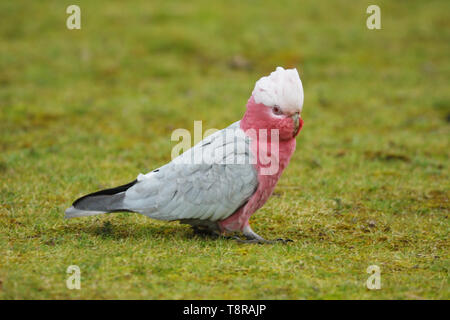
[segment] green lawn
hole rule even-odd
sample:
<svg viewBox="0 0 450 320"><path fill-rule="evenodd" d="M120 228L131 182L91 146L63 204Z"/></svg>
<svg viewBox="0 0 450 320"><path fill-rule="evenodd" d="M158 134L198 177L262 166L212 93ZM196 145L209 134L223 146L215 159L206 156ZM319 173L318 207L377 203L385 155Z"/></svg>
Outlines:
<svg viewBox="0 0 450 320"><path fill-rule="evenodd" d="M82 30L66 29L66 1L0 1L0 299L224 299L450 299L449 273L449 234L450 38L449 1L207 1L141 1L135 3L120 1L75 1L81 8ZM187 226L155 221L137 214L127 213L63 220L64 210L75 198L97 189L127 183L137 176L169 161L172 147L171 133L176 127L192 130L194 120L203 120L203 128L222 128L239 119L256 80L279 66L299 68L305 91L304 117L305 125L298 138L297 150L269 202L250 219L254 230L267 238L287 237L296 241L286 245L247 245L228 240L199 239ZM368 290L365 285L368 265L380 266L382 290ZM366 29L367 5L380 5L382 30ZM66 289L67 266L78 265L81 270L81 290Z"/></svg>

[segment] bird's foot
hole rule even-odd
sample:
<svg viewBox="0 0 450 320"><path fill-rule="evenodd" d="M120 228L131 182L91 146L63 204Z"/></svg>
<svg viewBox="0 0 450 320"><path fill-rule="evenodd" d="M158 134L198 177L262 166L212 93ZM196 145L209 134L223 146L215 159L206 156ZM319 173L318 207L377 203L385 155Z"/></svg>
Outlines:
<svg viewBox="0 0 450 320"><path fill-rule="evenodd" d="M243 243L247 243L268 244L272 244L281 243L285 244L294 241L290 239L284 239L280 238L273 240L267 240L257 234L253 231L249 225L244 228L243 233L246 238L245 240L240 238L236 236L232 237L234 239L238 242Z"/></svg>
<svg viewBox="0 0 450 320"><path fill-rule="evenodd" d="M214 229L197 226L193 226L194 235L199 236L203 238L211 238L216 239L220 238L223 239L234 240L240 243L270 244L282 243L285 244L294 241L290 239L284 239L280 238L273 240L267 240L257 234L248 226L244 228L243 232L245 239L240 238L237 234L233 233L226 235Z"/></svg>
<svg viewBox="0 0 450 320"><path fill-rule="evenodd" d="M263 238L261 239L241 239L236 237L232 238L234 239L238 242L243 243L247 243L266 244L273 244L280 243L285 244L294 241L291 239L284 239L280 238L273 240L268 240Z"/></svg>
<svg viewBox="0 0 450 320"><path fill-rule="evenodd" d="M209 237L213 238L217 239L216 238L220 237L220 233L215 230L207 229L208 228L193 227L194 235L199 236L205 238Z"/></svg>

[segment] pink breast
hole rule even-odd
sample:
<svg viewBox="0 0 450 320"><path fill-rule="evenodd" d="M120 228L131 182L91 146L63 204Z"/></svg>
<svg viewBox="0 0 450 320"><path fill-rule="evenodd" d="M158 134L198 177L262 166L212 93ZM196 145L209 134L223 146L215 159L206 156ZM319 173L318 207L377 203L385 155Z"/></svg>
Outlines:
<svg viewBox="0 0 450 320"><path fill-rule="evenodd" d="M226 219L218 223L222 230L233 231L242 231L244 227L249 224L249 219L253 213L263 206L272 193L283 171L289 162L292 155L295 150L296 142L295 138L287 141L279 141L279 151L278 170L274 174L266 175L261 174L262 166L257 156L258 161L255 167L258 173L258 186L256 191L250 198L246 204L239 209L232 215ZM254 155L256 148L258 141L252 142L252 149Z"/></svg>

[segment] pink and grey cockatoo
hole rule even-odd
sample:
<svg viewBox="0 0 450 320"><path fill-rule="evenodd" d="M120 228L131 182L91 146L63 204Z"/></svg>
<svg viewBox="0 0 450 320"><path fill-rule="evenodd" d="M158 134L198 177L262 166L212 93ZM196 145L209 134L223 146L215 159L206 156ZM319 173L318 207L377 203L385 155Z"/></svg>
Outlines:
<svg viewBox="0 0 450 320"><path fill-rule="evenodd" d="M246 239L241 241L248 242L265 243L269 242L254 232L249 225L249 220L253 213L263 206L272 193L281 174L288 164L296 146L296 137L303 125L301 114L304 99L302 83L296 69L284 69L279 67L269 75L258 80L247 103L245 114L241 120L203 139L192 148L175 158L171 162L144 175L140 174L133 182L114 188L100 191L84 196L75 201L72 206L65 211L65 217L70 218L122 211L136 212L158 220L175 221L191 225L195 232L219 235L242 233Z"/></svg>

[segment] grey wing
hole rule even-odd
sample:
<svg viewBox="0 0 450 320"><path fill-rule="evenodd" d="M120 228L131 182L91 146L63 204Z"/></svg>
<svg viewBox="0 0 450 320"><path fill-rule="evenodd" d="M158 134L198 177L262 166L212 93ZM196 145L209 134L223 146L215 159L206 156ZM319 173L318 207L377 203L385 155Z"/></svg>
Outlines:
<svg viewBox="0 0 450 320"><path fill-rule="evenodd" d="M206 138L195 146L166 165L148 174L138 176L138 182L134 186L127 190L123 202L127 209L138 212L153 218L163 220L196 219L214 221L226 219L248 200L255 191L258 184L257 175L250 149L250 140L240 131L239 126L235 124L225 129L220 131ZM226 130L231 130L235 132L232 140L230 133L225 137ZM198 161L198 154L202 154L202 161Z"/></svg>

